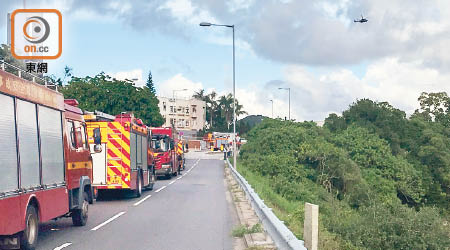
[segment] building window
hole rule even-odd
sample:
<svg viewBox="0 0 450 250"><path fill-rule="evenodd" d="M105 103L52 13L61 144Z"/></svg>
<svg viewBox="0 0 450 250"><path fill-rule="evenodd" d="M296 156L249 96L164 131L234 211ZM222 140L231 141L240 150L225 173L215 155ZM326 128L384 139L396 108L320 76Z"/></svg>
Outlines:
<svg viewBox="0 0 450 250"><path fill-rule="evenodd" d="M170 106L170 112L173 113L174 111L173 106Z"/></svg>
<svg viewBox="0 0 450 250"><path fill-rule="evenodd" d="M166 111L166 102L163 102L163 110Z"/></svg>
<svg viewBox="0 0 450 250"><path fill-rule="evenodd" d="M198 111L196 109L196 105L192 105L192 113L196 113Z"/></svg>
<svg viewBox="0 0 450 250"><path fill-rule="evenodd" d="M187 105L185 108L186 114L189 114L189 107Z"/></svg>
<svg viewBox="0 0 450 250"><path fill-rule="evenodd" d="M189 120L186 120L186 127L189 127Z"/></svg>

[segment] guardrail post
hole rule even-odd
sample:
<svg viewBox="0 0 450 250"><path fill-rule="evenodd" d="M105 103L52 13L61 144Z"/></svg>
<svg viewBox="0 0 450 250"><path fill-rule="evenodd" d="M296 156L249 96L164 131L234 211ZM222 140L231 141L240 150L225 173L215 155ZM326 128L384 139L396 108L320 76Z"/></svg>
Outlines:
<svg viewBox="0 0 450 250"><path fill-rule="evenodd" d="M2 70L5 71L5 64L4 61L1 65Z"/></svg>
<svg viewBox="0 0 450 250"><path fill-rule="evenodd" d="M18 73L19 78L21 78L21 70L19 68Z"/></svg>
<svg viewBox="0 0 450 250"><path fill-rule="evenodd" d="M318 248L318 224L319 206L314 204L309 203L305 203L305 208L304 229L304 239L305 247L309 250L317 250Z"/></svg>

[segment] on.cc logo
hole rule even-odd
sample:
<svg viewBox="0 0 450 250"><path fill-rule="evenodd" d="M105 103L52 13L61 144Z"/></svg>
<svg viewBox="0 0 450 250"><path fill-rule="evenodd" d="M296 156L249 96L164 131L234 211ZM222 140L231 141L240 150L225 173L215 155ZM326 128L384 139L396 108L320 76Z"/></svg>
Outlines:
<svg viewBox="0 0 450 250"><path fill-rule="evenodd" d="M22 60L42 60L57 59L62 54L62 17L60 12L55 9L16 9L11 14L11 53L14 58Z"/></svg>
<svg viewBox="0 0 450 250"><path fill-rule="evenodd" d="M23 32L25 39L31 43L35 44L44 42L48 37L50 33L50 26L48 22L43 18L38 16L34 16L27 19L23 26ZM32 35L29 34L29 28L31 25Z"/></svg>

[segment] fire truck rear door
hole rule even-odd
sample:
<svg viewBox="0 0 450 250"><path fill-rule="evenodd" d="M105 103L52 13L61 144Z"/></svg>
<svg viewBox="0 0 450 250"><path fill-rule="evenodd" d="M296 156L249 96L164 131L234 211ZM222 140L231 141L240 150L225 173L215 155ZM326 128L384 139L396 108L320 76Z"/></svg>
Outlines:
<svg viewBox="0 0 450 250"><path fill-rule="evenodd" d="M93 184L100 185L105 185L106 183L106 173L107 169L106 168L107 164L106 159L107 161L106 153L107 155L107 145L106 143L102 143L102 152L92 154L93 164ZM91 144L90 147L91 152L94 152L94 149L93 149L95 145Z"/></svg>

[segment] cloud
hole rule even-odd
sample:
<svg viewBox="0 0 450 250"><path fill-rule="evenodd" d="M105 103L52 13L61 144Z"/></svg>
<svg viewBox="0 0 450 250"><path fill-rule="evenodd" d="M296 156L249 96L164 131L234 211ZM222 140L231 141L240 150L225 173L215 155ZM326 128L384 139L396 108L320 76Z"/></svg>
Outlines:
<svg viewBox="0 0 450 250"><path fill-rule="evenodd" d="M155 30L178 37L190 38L199 34L198 22L206 21L236 25L236 36L239 45L265 58L287 64L328 65L352 65L394 56L403 61L413 61L421 59L425 67L431 67L450 72L450 49L448 45L450 39L450 2L443 0L418 1L402 0L393 1L389 0L370 1L366 0L326 0L310 1L306 0L286 1L277 0L265 1L243 0L155 0L151 1L137 0L107 0L103 1L85 0L46 1L42 0L30 2L28 7L45 6L62 8L65 13L76 18L91 18L96 16L100 19L111 18L122 22L138 30ZM215 29L213 38L206 38L210 42L221 42L225 36L224 30ZM358 18L362 14L368 17L369 22L364 24L353 23L353 18ZM2 10L18 6L9 0L1 5ZM0 26L5 21L1 19Z"/></svg>
<svg viewBox="0 0 450 250"><path fill-rule="evenodd" d="M331 113L341 113L348 108L351 104L359 99L368 98L377 101L387 101L395 107L405 111L410 114L419 107L417 99L422 92L434 92L445 91L450 92L450 73L442 73L431 67L423 67L422 61L404 62L394 56L378 60L368 66L366 73L361 78L349 70L341 67L319 73L313 73L303 66L293 65L288 65L283 68L283 76L281 80L272 80L265 83L250 83L246 85L242 85L236 89L236 97L243 106L245 111L254 115L260 114L271 117L272 113L271 100L273 100L274 117L288 117L288 91L279 89L279 87L289 87L291 91L291 118L301 121L306 120L322 121ZM204 88L203 82L194 82L181 74L177 74L163 82L156 84L158 95L171 97L174 89L188 89L188 91L176 92L176 96L180 98L190 98L195 91ZM229 92L215 90L221 96ZM206 89L208 93L215 89Z"/></svg>
<svg viewBox="0 0 450 250"><path fill-rule="evenodd" d="M204 88L202 82L195 82L186 78L181 74L177 74L172 77L160 83L156 83L157 95L167 97L172 97L174 94L173 90L179 90L188 89L185 91L176 91L175 96L178 98L191 98L194 92Z"/></svg>
<svg viewBox="0 0 450 250"><path fill-rule="evenodd" d="M250 114L271 115L270 99L274 99L274 115L282 117L287 116L287 93L277 89L282 86L291 88L291 107L292 117L301 120L322 120L331 112L341 112L358 98L369 98L380 101L388 101L398 108L411 112L417 107L417 98L422 91L449 91L450 65L450 2L445 0L418 1L414 0L380 0L376 1L362 0L319 0L315 1L299 0L273 0L265 1L243 0L152 0L107 0L103 1L87 0L38 0L26 2L29 8L39 7L60 8L64 17L93 21L119 21L137 30L153 30L181 38L201 37L207 42L218 44L230 44L230 29L216 29L204 32L197 26L201 20L236 25L237 46L256 55L284 65L283 77L267 82L238 84L247 87L237 89L237 97ZM177 74L161 83L157 83L157 90L161 95L172 96L172 90L188 88L188 92L177 92L179 96L190 96L196 90L203 88L205 84L187 79L185 75ZM113 73L118 78L139 78L138 85L144 84L142 69ZM21 7L21 1L2 1L0 5L0 16ZM362 77L345 68L350 65L368 65ZM370 20L366 24L352 23L362 14ZM5 25L5 18L0 19L0 26ZM188 64L185 71L191 71ZM311 67L320 72L312 72ZM238 56L243 54L238 50Z"/></svg>
<svg viewBox="0 0 450 250"><path fill-rule="evenodd" d="M443 91L450 92L450 73L441 73L436 69L423 67L422 61L410 62L402 62L399 58L392 57L378 60L369 66L365 75L361 78L357 77L352 71L342 68L333 70L320 74L313 74L304 67L296 65L289 65L284 68L283 80L268 81L262 88L257 85L238 90L237 98L244 104L245 110L252 114L270 115L270 99L274 99L274 115L283 118L288 115L288 99L286 91L280 91L277 87L291 87L291 117L300 121L307 120L323 121L331 113L340 113L347 109L349 105L359 99L369 98L375 101L387 101L395 107L405 111L410 114L419 107L417 99L422 92L438 92Z"/></svg>
<svg viewBox="0 0 450 250"><path fill-rule="evenodd" d="M135 70L117 72L115 73L107 73L107 75L108 75L119 80L124 80L126 79L131 80L136 79L138 80L134 80L136 88L137 87L141 87L145 86L146 81L147 80L143 78L143 70L141 69L133 69Z"/></svg>

